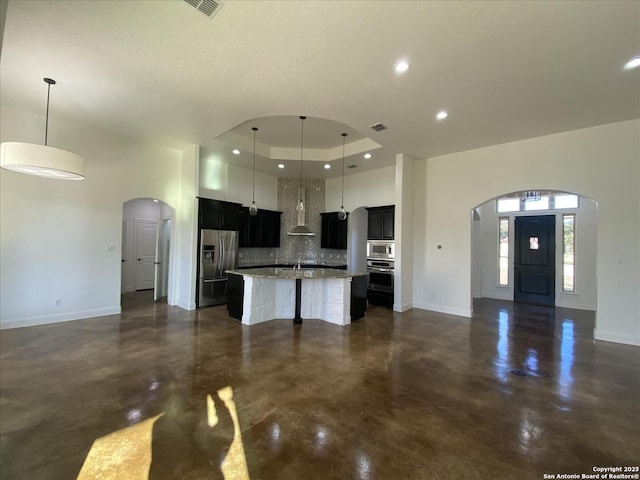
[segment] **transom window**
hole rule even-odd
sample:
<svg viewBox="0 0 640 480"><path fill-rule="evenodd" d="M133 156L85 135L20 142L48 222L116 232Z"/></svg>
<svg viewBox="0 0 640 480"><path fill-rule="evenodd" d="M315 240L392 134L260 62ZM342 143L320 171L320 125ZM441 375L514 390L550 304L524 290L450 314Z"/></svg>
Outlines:
<svg viewBox="0 0 640 480"><path fill-rule="evenodd" d="M575 209L579 207L579 196L570 194L543 194L545 195L528 196L508 198L501 198L496 200L496 209L498 213L507 213L511 212L555 210L564 209Z"/></svg>

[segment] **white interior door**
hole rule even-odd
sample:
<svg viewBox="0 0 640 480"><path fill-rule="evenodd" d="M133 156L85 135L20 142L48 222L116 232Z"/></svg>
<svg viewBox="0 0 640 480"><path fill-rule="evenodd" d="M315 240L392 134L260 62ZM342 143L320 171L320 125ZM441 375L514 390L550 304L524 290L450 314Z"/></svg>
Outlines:
<svg viewBox="0 0 640 480"><path fill-rule="evenodd" d="M143 221L137 220L135 233L136 269L136 290L140 290L153 289L155 284L155 269L157 237L157 222L153 221Z"/></svg>

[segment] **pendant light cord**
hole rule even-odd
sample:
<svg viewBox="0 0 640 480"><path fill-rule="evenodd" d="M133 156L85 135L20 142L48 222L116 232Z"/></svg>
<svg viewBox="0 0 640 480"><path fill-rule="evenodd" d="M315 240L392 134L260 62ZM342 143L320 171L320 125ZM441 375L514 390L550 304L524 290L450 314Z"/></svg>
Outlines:
<svg viewBox="0 0 640 480"><path fill-rule="evenodd" d="M255 127L252 127L253 133L253 148L254 152L253 159L253 176L252 197L252 201L255 205L255 176L256 154L256 131L259 129Z"/></svg>
<svg viewBox="0 0 640 480"><path fill-rule="evenodd" d="M347 134L348 133L342 133L343 141L343 148L342 171L342 191L341 206L343 209L344 205L344 178L345 158L345 142Z"/></svg>
<svg viewBox="0 0 640 480"><path fill-rule="evenodd" d="M51 85L55 85L56 81L50 78L45 78L42 80L48 85L47 96L46 116L45 125L45 138L44 145L47 146L48 136L48 119L49 113L50 93L50 89Z"/></svg>
<svg viewBox="0 0 640 480"><path fill-rule="evenodd" d="M300 169L299 190L299 202L302 203L302 172L303 152L303 145L304 125L304 121L306 118L306 116L300 116L301 122L301 140Z"/></svg>

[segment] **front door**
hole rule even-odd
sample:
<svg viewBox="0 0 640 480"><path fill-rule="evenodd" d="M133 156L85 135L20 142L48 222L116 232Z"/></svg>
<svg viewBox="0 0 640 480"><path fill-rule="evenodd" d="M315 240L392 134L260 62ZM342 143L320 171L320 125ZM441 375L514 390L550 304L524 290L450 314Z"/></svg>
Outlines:
<svg viewBox="0 0 640 480"><path fill-rule="evenodd" d="M515 218L514 292L514 301L554 306L555 301L555 215L542 215L540 216L523 216Z"/></svg>

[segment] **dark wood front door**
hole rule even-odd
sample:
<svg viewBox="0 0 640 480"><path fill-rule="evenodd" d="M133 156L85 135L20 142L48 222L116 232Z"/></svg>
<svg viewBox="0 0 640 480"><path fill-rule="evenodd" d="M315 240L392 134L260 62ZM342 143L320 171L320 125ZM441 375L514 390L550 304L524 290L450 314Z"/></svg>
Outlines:
<svg viewBox="0 0 640 480"><path fill-rule="evenodd" d="M554 306L555 302L555 215L542 215L540 216L523 216L515 218L514 301Z"/></svg>

